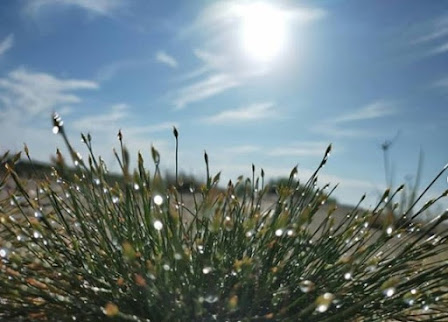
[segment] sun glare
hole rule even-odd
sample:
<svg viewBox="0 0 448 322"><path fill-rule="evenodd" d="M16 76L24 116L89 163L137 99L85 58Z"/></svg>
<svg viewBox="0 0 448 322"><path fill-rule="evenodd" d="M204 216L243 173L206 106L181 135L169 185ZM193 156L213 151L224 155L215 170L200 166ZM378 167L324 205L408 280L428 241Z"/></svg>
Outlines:
<svg viewBox="0 0 448 322"><path fill-rule="evenodd" d="M279 9L267 3L256 3L246 6L242 12L242 28L241 32L243 49L252 59L259 61L269 61L278 55L283 48L286 38L286 21L285 14Z"/></svg>

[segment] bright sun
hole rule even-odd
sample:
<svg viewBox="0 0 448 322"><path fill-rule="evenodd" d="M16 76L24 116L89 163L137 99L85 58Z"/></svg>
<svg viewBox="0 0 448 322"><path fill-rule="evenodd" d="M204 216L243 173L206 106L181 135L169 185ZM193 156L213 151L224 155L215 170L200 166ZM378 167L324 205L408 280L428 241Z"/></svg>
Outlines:
<svg viewBox="0 0 448 322"><path fill-rule="evenodd" d="M242 38L242 44L245 51L252 59L259 61L269 61L279 54L283 48L286 38L286 21L285 14L279 9L266 3L256 3L246 6L242 12L242 28L241 32Z"/></svg>

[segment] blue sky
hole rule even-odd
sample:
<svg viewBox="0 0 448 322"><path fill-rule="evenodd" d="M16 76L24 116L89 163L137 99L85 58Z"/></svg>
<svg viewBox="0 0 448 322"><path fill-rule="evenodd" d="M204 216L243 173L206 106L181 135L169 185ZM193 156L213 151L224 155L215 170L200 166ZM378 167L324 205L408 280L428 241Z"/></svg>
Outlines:
<svg viewBox="0 0 448 322"><path fill-rule="evenodd" d="M204 175L203 150L208 150L212 172L222 171L225 179L250 174L252 162L270 177L287 176L294 165L299 164L299 177L304 180L317 165L329 143L333 143L334 149L328 164L319 178L319 183L340 183L336 195L342 202L355 203L365 191L369 196L366 206L371 205L386 186L381 143L396 136L390 154L396 185L415 175L420 148L424 153L422 184L428 182L448 161L448 3L444 1L361 1L357 0L309 1L187 1L73 0L2 0L0 6L0 150L19 150L27 143L34 159L46 161L62 144L60 138L51 134L50 114L55 110L63 116L69 134L81 153L85 152L79 140L79 132L92 133L97 153L113 165L112 147L117 147L116 132L121 128L133 156L140 149L149 161L151 144L160 151L165 168L173 169L174 157L173 124L180 130L180 168L187 174ZM448 188L445 175L428 195L433 196Z"/></svg>

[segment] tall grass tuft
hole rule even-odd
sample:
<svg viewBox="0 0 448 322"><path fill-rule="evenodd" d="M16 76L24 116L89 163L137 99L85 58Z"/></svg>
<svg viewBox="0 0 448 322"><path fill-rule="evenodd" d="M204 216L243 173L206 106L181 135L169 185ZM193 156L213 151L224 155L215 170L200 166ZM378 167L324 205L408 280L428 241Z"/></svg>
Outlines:
<svg viewBox="0 0 448 322"><path fill-rule="evenodd" d="M446 212L425 223L416 223L415 219L441 198L447 196L447 192L418 209L414 209L420 197L400 214L390 215L400 206L395 202L404 186L394 191L386 190L374 210L363 210L360 205L340 215L335 204L325 205L334 188L316 186L317 176L330 155L330 145L313 175L303 184L296 179L297 167L291 171L288 181L277 188L274 202L268 203L270 186L265 185L264 171L252 167L252 176L228 183L225 189L218 187L220 175L210 176L207 153L205 153L206 181L197 189L185 190L178 175L177 160L178 131L174 129L176 144L176 181L168 185L160 173L160 154L152 148L154 170L150 172L139 153L137 170L132 171L122 133L118 135L120 149L115 152L123 177L120 182L111 184L104 160L95 156L90 135L81 135L88 151L87 161L69 143L60 118L55 115L53 131L63 137L75 166L74 173L64 176L56 169L44 180L32 183L22 180L14 170L14 159L4 158L7 173L3 181L14 180L17 189L0 203L0 320L63 320L96 321L106 319L141 321L258 321L270 320L311 321L417 321L421 320L446 321L448 317L447 281L448 277L447 232L434 233L448 217ZM438 174L430 186L445 172L446 166Z"/></svg>

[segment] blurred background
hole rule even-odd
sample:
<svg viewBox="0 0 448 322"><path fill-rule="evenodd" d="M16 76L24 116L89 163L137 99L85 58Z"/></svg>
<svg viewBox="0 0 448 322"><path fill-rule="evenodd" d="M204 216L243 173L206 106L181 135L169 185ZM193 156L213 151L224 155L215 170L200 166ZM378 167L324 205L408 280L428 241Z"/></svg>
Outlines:
<svg viewBox="0 0 448 322"><path fill-rule="evenodd" d="M42 0L2 0L0 4L0 152L21 150L26 142L34 160L49 162L59 146L66 153L61 137L52 134L51 113L58 112L63 119L67 134L81 154L87 154L80 140L80 133L91 133L96 153L102 156L112 170L118 168L111 149L118 146L117 133L120 128L134 163L139 149L150 163L150 149L153 144L161 153L162 170L174 171L174 139L171 128L176 125L180 134L180 172L201 178L205 176L203 150L208 152L212 173L222 171L223 184L239 175L250 175L252 162L270 178L288 176L291 169L298 164L298 178L306 180L318 165L329 143L333 144L332 155L319 178L318 185L340 183L335 195L341 203L354 204L367 192L365 207L373 205L387 186L408 182L413 184L418 174L419 155L422 150L423 160L420 175L421 186L430 181L448 161L448 2L443 0L423 1L412 0L380 1L338 0L329 1L217 1ZM428 194L426 200L448 189L447 178L443 176Z"/></svg>

